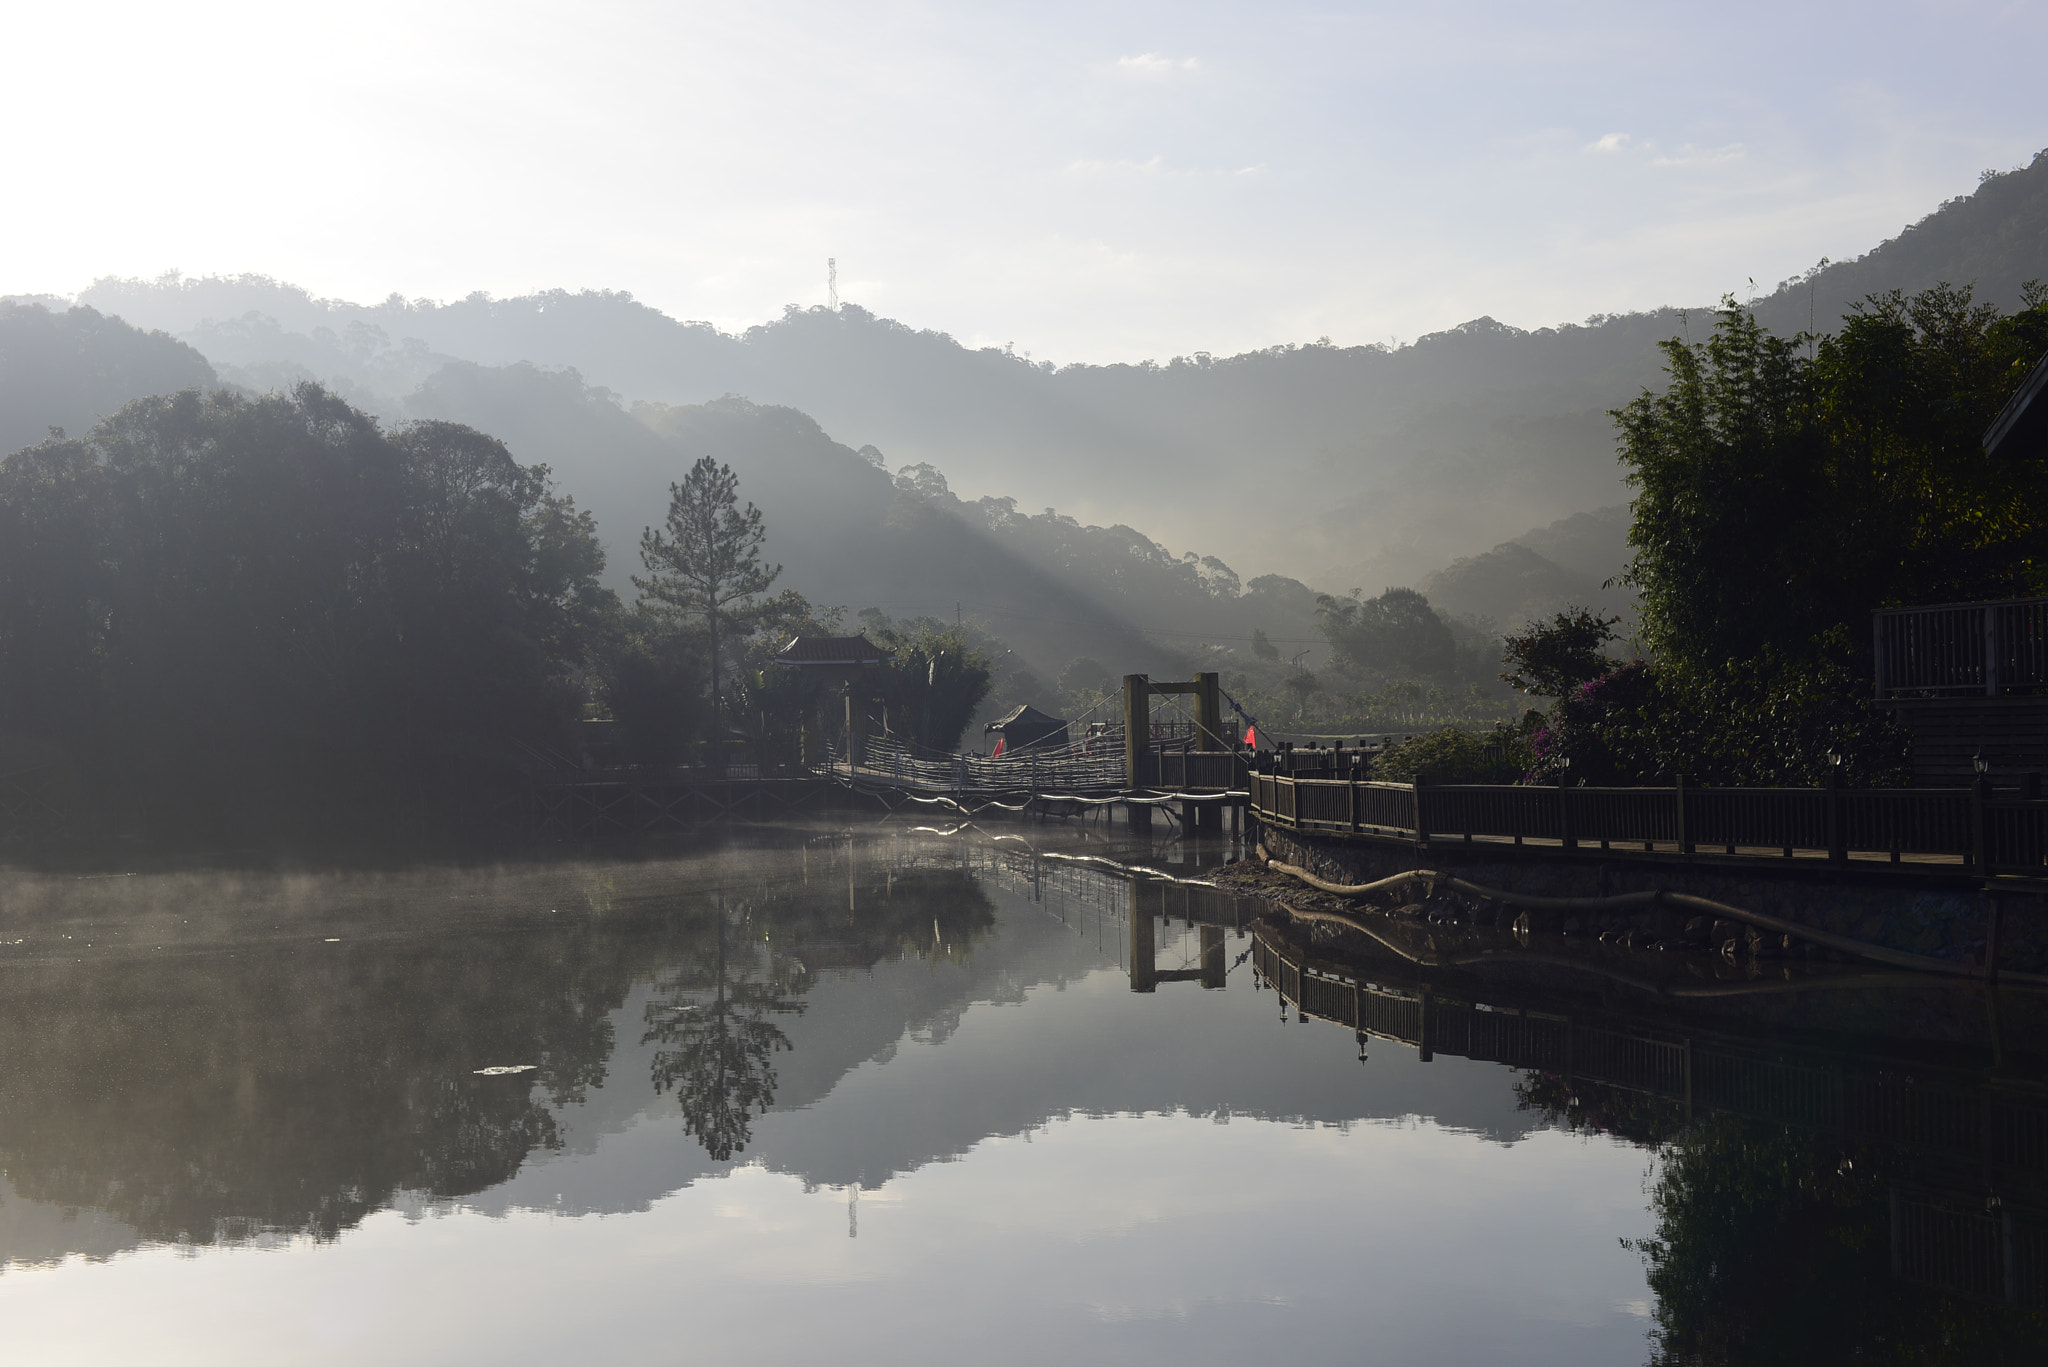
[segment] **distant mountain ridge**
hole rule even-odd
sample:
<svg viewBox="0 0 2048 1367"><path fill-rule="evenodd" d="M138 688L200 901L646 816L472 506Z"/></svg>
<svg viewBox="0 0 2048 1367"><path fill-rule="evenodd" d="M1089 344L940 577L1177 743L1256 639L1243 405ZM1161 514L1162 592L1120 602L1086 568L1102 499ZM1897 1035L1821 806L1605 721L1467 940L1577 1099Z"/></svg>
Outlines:
<svg viewBox="0 0 2048 1367"><path fill-rule="evenodd" d="M1527 527L1624 500L1607 412L1662 378L1658 340L1707 327L1704 308L1669 308L1528 331L1480 318L1400 347L1282 346L1225 358L1198 352L1159 363L1054 366L875 316L857 305L799 310L736 334L669 317L621 292L556 290L514 299L348 304L261 277L97 281L80 301L193 342L227 379L264 386L301 374L321 378L359 402L390 411L448 359L575 369L590 385L637 400L689 405L732 394L805 412L846 443L879 447L897 465L931 463L967 498L1012 496L1106 525L1129 523L1172 545L1202 547L1250 575L1270 570L1329 585L1415 582L1459 555L1504 541ZM1990 178L1859 257L1810 272L1755 301L1760 317L1780 332L1828 325L1864 294L1951 280L2009 307L2026 279L2048 276L2048 156Z"/></svg>
<svg viewBox="0 0 2048 1367"><path fill-rule="evenodd" d="M1507 634L1573 606L1624 617L1624 635L1633 612L1627 591L1607 585L1627 567L1628 505L1614 505L1532 530L1479 555L1463 557L1422 581L1418 588L1439 610L1491 620L1496 629Z"/></svg>
<svg viewBox="0 0 2048 1367"><path fill-rule="evenodd" d="M1665 309L1525 332L1481 317L1402 347L1284 346L1222 358L1199 353L1160 363L1055 366L878 317L856 305L800 310L736 334L669 317L621 293L551 291L515 299L347 304L261 277L175 278L97 281L70 311L53 299L9 303L0 344L0 450L39 440L50 423L81 429L139 394L220 382L268 390L311 378L390 420L429 415L467 421L506 440L520 460L548 462L566 491L598 514L619 586L636 564L637 529L660 518L667 486L698 453L729 459L769 518L771 553L817 601L914 613L958 601L983 614L1045 673L1084 653L1179 669L1200 640L1230 645L1257 626L1278 642L1314 639L1313 590L1417 585L1448 612L1491 618L1504 630L1572 601L1620 612L1627 600L1598 587L1625 565L1625 499L1608 411L1662 378L1657 341L1710 326L1702 310ZM1858 258L1811 271L1754 302L1764 321L1785 332L1828 323L1865 293L1967 279L2007 306L2027 279L2048 276L2048 154L1994 177ZM900 545L914 522L917 536L959 561Z"/></svg>

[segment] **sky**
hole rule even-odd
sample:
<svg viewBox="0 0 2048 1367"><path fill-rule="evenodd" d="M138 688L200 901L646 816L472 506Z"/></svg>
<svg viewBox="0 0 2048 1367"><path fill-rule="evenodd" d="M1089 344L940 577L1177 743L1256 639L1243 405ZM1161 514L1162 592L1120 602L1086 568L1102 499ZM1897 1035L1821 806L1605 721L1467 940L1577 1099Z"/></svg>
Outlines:
<svg viewBox="0 0 2048 1367"><path fill-rule="evenodd" d="M736 328L827 300L826 259L837 258L840 297L900 320L1065 363L1237 351L1291 341L1399 342L1485 314L1525 328L1766 288L1825 257L1849 258L2048 145L2037 63L2048 46L2048 4L1427 4L805 3L385 3L16 3L0 13L10 64L0 103L9 136L0 227L0 293L74 294L98 277L263 273L339 299L498 297L556 287L622 289L674 316Z"/></svg>

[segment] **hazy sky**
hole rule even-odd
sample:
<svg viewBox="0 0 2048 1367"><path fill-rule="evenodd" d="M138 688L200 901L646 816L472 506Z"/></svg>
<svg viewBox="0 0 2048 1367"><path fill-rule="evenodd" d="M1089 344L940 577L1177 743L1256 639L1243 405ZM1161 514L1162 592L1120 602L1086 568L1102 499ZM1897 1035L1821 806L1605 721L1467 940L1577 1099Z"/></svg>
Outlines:
<svg viewBox="0 0 2048 1367"><path fill-rule="evenodd" d="M2048 144L2038 65L2048 46L2048 4L1169 4L613 3L17 3L0 20L11 60L0 98L8 130L0 292L73 293L97 276L264 272L340 298L500 296L553 286L623 288L673 314L736 327L825 299L825 258L838 257L842 295L886 315L1065 362L1236 350L1290 340L1402 340L1485 313L1527 327L1773 284L1825 255L1851 256Z"/></svg>

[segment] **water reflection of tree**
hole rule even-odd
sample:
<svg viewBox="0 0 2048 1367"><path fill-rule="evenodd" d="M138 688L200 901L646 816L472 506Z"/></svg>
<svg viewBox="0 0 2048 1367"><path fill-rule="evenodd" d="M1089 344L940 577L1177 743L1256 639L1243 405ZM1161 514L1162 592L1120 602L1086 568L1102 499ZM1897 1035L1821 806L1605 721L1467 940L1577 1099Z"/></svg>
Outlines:
<svg viewBox="0 0 2048 1367"><path fill-rule="evenodd" d="M560 1144L554 1111L602 1081L613 1042L610 1014L666 953L660 932L597 934L580 924L511 935L450 935L101 962L12 963L0 1005L0 1037L9 1040L8 1066L0 1069L0 1167L21 1197L102 1210L150 1237L202 1244L260 1229L333 1237L405 1189L443 1196L469 1195L506 1180L532 1151ZM489 1064L534 1064L530 1074L479 1078L474 1069Z"/></svg>
<svg viewBox="0 0 2048 1367"><path fill-rule="evenodd" d="M1891 1277L1890 1186L1909 1175L1910 1155L1726 1114L1711 1114L1687 1124L1681 1107L1664 1099L1536 1074L1516 1088L1526 1106L1575 1129L1611 1134L1655 1151L1650 1196L1657 1231L1631 1245L1641 1256L1657 1309L1651 1361L1659 1367L1838 1362L1975 1364L2048 1361L2048 1320L1903 1284Z"/></svg>
<svg viewBox="0 0 2048 1367"><path fill-rule="evenodd" d="M750 920L744 910L729 909L721 899L710 919L709 951L663 974L657 986L663 997L650 1005L644 1042L664 1045L654 1056L651 1078L658 1093L675 1089L687 1132L696 1137L713 1160L724 1161L743 1151L750 1139L752 1119L773 1104L776 1079L772 1056L793 1046L771 1016L800 1014L805 1009L787 969L778 975L776 962L737 933Z"/></svg>

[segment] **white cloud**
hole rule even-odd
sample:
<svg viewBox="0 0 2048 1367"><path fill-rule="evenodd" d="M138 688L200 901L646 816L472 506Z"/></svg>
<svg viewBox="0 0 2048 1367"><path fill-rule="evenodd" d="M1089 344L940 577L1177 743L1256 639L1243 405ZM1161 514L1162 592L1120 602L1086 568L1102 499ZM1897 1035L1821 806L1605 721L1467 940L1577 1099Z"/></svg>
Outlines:
<svg viewBox="0 0 2048 1367"><path fill-rule="evenodd" d="M1609 132L1586 146L1584 151L1611 155L1627 149L1633 144L1629 134L1622 132Z"/></svg>
<svg viewBox="0 0 2048 1367"><path fill-rule="evenodd" d="M1657 155L1652 158L1652 164L1658 166L1676 166L1730 162L1745 159L1746 151L1742 143L1738 142L1715 148L1699 148L1691 144L1686 144L1670 153Z"/></svg>
<svg viewBox="0 0 2048 1367"><path fill-rule="evenodd" d="M1169 75L1178 72L1193 72L1200 68L1199 59L1192 57L1174 59L1161 54L1148 52L1134 56L1119 58L1117 64L1123 70L1149 76Z"/></svg>
<svg viewBox="0 0 2048 1367"><path fill-rule="evenodd" d="M1069 164L1067 170L1075 173L1158 175L1168 171L1163 158L1157 154L1142 162L1129 159L1110 160L1092 159L1077 160Z"/></svg>

